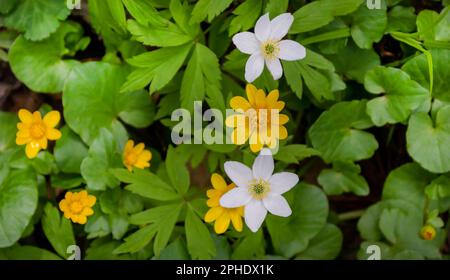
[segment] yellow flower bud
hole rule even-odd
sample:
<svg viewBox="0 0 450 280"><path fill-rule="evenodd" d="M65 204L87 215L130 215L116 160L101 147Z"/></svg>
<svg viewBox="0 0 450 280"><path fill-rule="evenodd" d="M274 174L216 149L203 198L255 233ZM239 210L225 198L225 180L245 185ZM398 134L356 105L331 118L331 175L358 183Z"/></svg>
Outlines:
<svg viewBox="0 0 450 280"><path fill-rule="evenodd" d="M424 226L423 226L420 232L421 237L425 240L432 240L434 239L436 235L436 231L434 227L430 225L426 225Z"/></svg>

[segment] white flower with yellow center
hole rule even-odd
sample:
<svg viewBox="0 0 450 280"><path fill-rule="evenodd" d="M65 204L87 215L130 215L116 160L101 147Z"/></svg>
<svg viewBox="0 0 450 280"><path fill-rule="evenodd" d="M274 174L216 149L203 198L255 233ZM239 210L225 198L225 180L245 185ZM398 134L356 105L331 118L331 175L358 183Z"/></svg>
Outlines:
<svg viewBox="0 0 450 280"><path fill-rule="evenodd" d="M283 217L287 217L291 215L292 211L288 203L282 194L288 191L298 183L299 179L298 175L288 172L282 172L273 174L274 168L274 162L270 149L264 148L256 158L251 169L242 163L233 161L229 161L224 164L225 172L237 187L229 191L220 198L220 205L223 207L232 208L244 206L244 214L245 222L250 229L255 232L260 228L268 212L275 215Z"/></svg>
<svg viewBox="0 0 450 280"><path fill-rule="evenodd" d="M303 59L306 55L306 51L304 47L296 41L290 40L281 40L288 32L293 22L294 18L291 13L284 13L270 20L268 14L263 15L257 22L254 29L255 33L247 32L236 33L232 39L237 48L243 53L250 55L245 67L245 78L250 84L263 73L264 62L275 80L281 78L283 72L280 60L293 61Z"/></svg>

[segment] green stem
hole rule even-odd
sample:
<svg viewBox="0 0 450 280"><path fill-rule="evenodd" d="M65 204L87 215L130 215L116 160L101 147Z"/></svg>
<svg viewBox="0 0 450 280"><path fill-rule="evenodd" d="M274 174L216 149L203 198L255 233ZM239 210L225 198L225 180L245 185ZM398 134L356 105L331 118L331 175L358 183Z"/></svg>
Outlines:
<svg viewBox="0 0 450 280"><path fill-rule="evenodd" d="M365 211L366 210L353 210L355 211L351 211L339 214L338 217L338 218L340 221L344 221L349 220L356 219L362 216Z"/></svg>
<svg viewBox="0 0 450 280"><path fill-rule="evenodd" d="M301 45L306 45L321 42L332 40L349 37L350 35L350 29L348 28L341 28L343 29L339 29L332 31L309 37L301 40Z"/></svg>

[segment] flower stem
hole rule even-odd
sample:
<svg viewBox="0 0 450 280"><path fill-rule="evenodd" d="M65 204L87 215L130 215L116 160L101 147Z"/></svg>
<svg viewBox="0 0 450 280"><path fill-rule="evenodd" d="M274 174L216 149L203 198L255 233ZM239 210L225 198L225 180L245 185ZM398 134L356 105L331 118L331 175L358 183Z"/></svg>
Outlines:
<svg viewBox="0 0 450 280"><path fill-rule="evenodd" d="M317 35L313 36L300 40L302 45L306 45L320 42L332 40L349 37L350 35L350 29L348 28L341 28L343 29L338 29L333 31L327 32Z"/></svg>
<svg viewBox="0 0 450 280"><path fill-rule="evenodd" d="M339 214L338 217L339 221L343 221L355 219L361 217L365 210L353 210L355 211L351 211Z"/></svg>

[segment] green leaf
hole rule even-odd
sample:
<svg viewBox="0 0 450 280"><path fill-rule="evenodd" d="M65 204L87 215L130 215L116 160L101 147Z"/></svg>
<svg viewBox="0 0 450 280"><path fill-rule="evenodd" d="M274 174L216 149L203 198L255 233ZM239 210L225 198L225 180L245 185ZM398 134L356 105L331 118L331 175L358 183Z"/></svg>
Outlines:
<svg viewBox="0 0 450 280"><path fill-rule="evenodd" d="M425 189L425 193L429 199L434 200L442 199L445 198L450 197L450 178L447 176L444 175L440 176L431 182Z"/></svg>
<svg viewBox="0 0 450 280"><path fill-rule="evenodd" d="M206 95L209 105L213 108L219 109L223 111L225 108L225 103L221 91L221 73L218 60L215 54L207 47L201 44L197 43L193 54L189 62L182 80L180 94L182 107L187 109L193 112L194 106L194 101L202 101L205 95Z"/></svg>
<svg viewBox="0 0 450 280"><path fill-rule="evenodd" d="M245 237L241 238L234 248L232 253L231 260L247 260L252 259L256 257L265 255L265 242L264 238L263 231L260 230L255 233L248 233Z"/></svg>
<svg viewBox="0 0 450 280"><path fill-rule="evenodd" d="M381 214L382 208L382 203L376 203L367 208L364 213L358 221L357 226L358 230L360 233L362 238L369 241L376 241L381 239L382 235L381 231L379 227L379 219Z"/></svg>
<svg viewBox="0 0 450 280"><path fill-rule="evenodd" d="M88 149L77 134L75 134L69 127L65 126L61 129L62 136L56 143L55 147L54 152L55 159L59 169L63 172L70 173L80 173L80 167L83 160L88 154Z"/></svg>
<svg viewBox="0 0 450 280"><path fill-rule="evenodd" d="M189 23L198 23L202 21L207 17L208 22L210 22L217 16L225 10L234 0L199 0L195 5L192 12L192 16Z"/></svg>
<svg viewBox="0 0 450 280"><path fill-rule="evenodd" d="M365 111L367 101L360 101L356 100L349 102L341 102L336 104L322 114L311 127L309 131L309 135L314 148L320 151L322 157L326 162L339 161L355 161L363 159L370 158L378 147L378 143L372 134L359 130L372 127L372 123Z"/></svg>
<svg viewBox="0 0 450 280"><path fill-rule="evenodd" d="M285 162L286 163L293 164L297 164L301 161L307 158L314 156L320 155L320 153L316 150L305 145L297 144L293 144L291 145L281 146L276 154L274 154L274 159Z"/></svg>
<svg viewBox="0 0 450 280"><path fill-rule="evenodd" d="M233 14L237 15L231 19L229 30L229 34L230 36L240 31L245 31L253 27L255 23L259 17L263 2L259 0L248 0L243 2L238 7L234 9Z"/></svg>
<svg viewBox="0 0 450 280"><path fill-rule="evenodd" d="M122 182L129 184L125 189L141 196L153 199L164 201L173 200L179 198L178 194L177 194L173 188L162 180L156 175L148 171L142 170L137 169L132 173L125 169L113 169L109 171L118 179Z"/></svg>
<svg viewBox="0 0 450 280"><path fill-rule="evenodd" d="M216 249L213 241L207 227L199 218L194 212L191 208L188 208L186 217L185 226L187 245L189 253L192 259L202 259L200 260L210 259L216 255Z"/></svg>
<svg viewBox="0 0 450 280"><path fill-rule="evenodd" d="M144 247L152 240L156 233L156 229L154 225L150 225L140 229L132 234L125 238L125 242L118 247L113 251L113 254L133 253L139 251Z"/></svg>
<svg viewBox="0 0 450 280"><path fill-rule="evenodd" d="M394 6L388 13L388 22L386 32L397 31L403 32L407 33L415 31L416 25L416 18L415 11L414 7Z"/></svg>
<svg viewBox="0 0 450 280"><path fill-rule="evenodd" d="M367 106L367 112L370 116L374 124L378 126L382 126L388 123L392 124L399 122L403 122L407 120L411 113L424 107L429 108L429 94L428 90L424 88L416 82L411 79L408 74L399 69L393 68L389 68L378 66L367 73L364 84L367 91L374 94L379 94L384 93L385 95L368 101Z"/></svg>
<svg viewBox="0 0 450 280"><path fill-rule="evenodd" d="M70 22L63 22L57 32L41 42L35 42L27 41L23 36L19 36L14 42L9 52L9 59L12 70L18 79L25 83L31 89L37 92L50 93L57 93L62 91L65 82L72 68L80 63L72 59L63 59L63 56L67 54L68 50L64 43L67 36L73 36L80 39L83 31L80 25ZM38 69L38 72L33 70Z"/></svg>
<svg viewBox="0 0 450 280"><path fill-rule="evenodd" d="M111 241L105 238L106 239L96 239L89 244L89 248L86 251L86 255L84 260L129 260L132 258L128 255L124 254L120 256L113 254L114 249L120 244L118 241Z"/></svg>
<svg viewBox="0 0 450 280"><path fill-rule="evenodd" d="M167 23L168 20L161 16L150 1L132 0L122 0L123 3L128 11L141 25L145 25L149 24L162 26Z"/></svg>
<svg viewBox="0 0 450 280"><path fill-rule="evenodd" d="M190 35L192 39L195 38L201 30L199 24L192 24L189 22L191 18L191 13L192 9L186 0L182 4L180 0L171 0L169 8L173 18L178 25L185 33Z"/></svg>
<svg viewBox="0 0 450 280"><path fill-rule="evenodd" d="M365 196L369 194L369 187L364 177L360 176L360 169L359 165L354 164L350 162L335 162L333 165L333 169L326 169L322 170L317 180L324 190L328 195L339 195L346 192L351 192L359 196Z"/></svg>
<svg viewBox="0 0 450 280"><path fill-rule="evenodd" d="M63 258L67 257L67 248L72 245L76 245L74 234L72 229L72 225L70 220L60 215L59 211L53 206L49 203L47 203L44 209L44 214L42 219L42 223L43 231L57 253Z"/></svg>
<svg viewBox="0 0 450 280"><path fill-rule="evenodd" d="M45 39L52 33L56 31L59 26L61 21L65 20L70 13L65 1L53 0L20 0L18 5L5 19L5 25L9 28L15 29L24 32L25 38L33 41Z"/></svg>
<svg viewBox="0 0 450 280"><path fill-rule="evenodd" d="M289 0L269 0L265 8L265 12L269 13L269 15L272 19L273 18L278 15L283 13L286 12L287 9L289 4Z"/></svg>
<svg viewBox="0 0 450 280"><path fill-rule="evenodd" d="M121 183L113 175L108 172L110 168L120 167L122 164L120 155L117 147L117 143L112 134L107 129L101 129L99 136L93 141L90 147L88 155L81 163L81 174L86 181L88 190L105 190L109 187L112 188L116 187Z"/></svg>
<svg viewBox="0 0 450 280"><path fill-rule="evenodd" d="M31 246L21 246L17 244L11 247L3 249L0 249L0 259L11 260L61 260L61 258L54 254L46 250L37 247Z"/></svg>
<svg viewBox="0 0 450 280"><path fill-rule="evenodd" d="M161 260L188 260L190 259L189 254L187 250L186 243L181 238L177 238L176 240L171 243L165 248L162 250L158 258L156 259Z"/></svg>
<svg viewBox="0 0 450 280"><path fill-rule="evenodd" d="M144 53L133 57L126 61L133 66L138 68L129 74L126 81L122 86L121 91L124 92L141 89L150 83L150 92L152 93L162 88L169 83L182 66L192 47L191 43L177 47L163 48L153 51Z"/></svg>
<svg viewBox="0 0 450 280"><path fill-rule="evenodd" d="M177 190L180 195L184 195L188 190L190 182L189 173L186 166L186 159L182 156L180 152L171 146L169 146L165 163L166 163L166 170L168 174L169 179L173 187Z"/></svg>
<svg viewBox="0 0 450 280"><path fill-rule="evenodd" d="M184 32L179 26L173 23L168 21L164 26L157 26L153 25L147 26L141 24L134 20L128 20L128 29L137 41L141 42L145 45L161 47L170 47L179 46L187 43L191 41L192 37Z"/></svg>
<svg viewBox="0 0 450 280"><path fill-rule="evenodd" d="M158 226L157 230L157 234L155 238L154 244L154 248L155 256L159 256L161 252L166 246L172 233L174 227L180 214L181 209L183 208L183 204L179 204L167 211L162 215L160 215L159 219L154 223Z"/></svg>
<svg viewBox="0 0 450 280"><path fill-rule="evenodd" d="M354 43L350 43L334 55L327 56L333 63L336 68L336 71L343 74L350 79L355 80L360 83L363 84L367 72L380 64L380 59L376 52L372 49L368 50L358 48Z"/></svg>
<svg viewBox="0 0 450 280"><path fill-rule="evenodd" d="M38 194L36 176L33 172L26 170L18 170L16 171L11 171L5 180L0 184L0 232L3 232L0 236L0 248L8 247L17 242L29 223L36 209L38 201Z"/></svg>
<svg viewBox="0 0 450 280"><path fill-rule="evenodd" d="M148 125L153 121L154 111L154 105L147 93L143 91L131 92L118 92L124 82L127 71L125 68L101 62L89 62L73 68L65 85L63 97L64 115L66 121L70 128L82 137L84 142L91 143L94 139L98 135L100 128L106 128L123 130L123 126L118 122L117 117L120 116L123 120L131 125L138 127L143 127ZM140 116L137 121L136 116Z"/></svg>
<svg viewBox="0 0 450 280"><path fill-rule="evenodd" d="M396 243L396 239L395 226L398 221L400 213L399 209L393 208L395 209L386 209L382 210L379 221L379 226L382 233L391 243Z"/></svg>
<svg viewBox="0 0 450 280"><path fill-rule="evenodd" d="M352 19L351 30L351 34L353 39L358 46L359 47L365 49L370 49L373 43L379 41L383 36L388 22L387 17L386 8L383 4L383 9L377 9L371 10L365 5L361 5L357 11L351 15Z"/></svg>
<svg viewBox="0 0 450 280"><path fill-rule="evenodd" d="M325 225L328 214L328 202L324 193L318 188L312 185L301 183L286 195L292 210L292 215L286 218L269 215L266 221L273 245L276 253L289 258L301 252L306 249L310 240L320 232Z"/></svg>
<svg viewBox="0 0 450 280"><path fill-rule="evenodd" d="M16 114L0 111L0 153L1 151L3 153L6 149L10 148L15 147L15 134L17 130L16 126L19 121L19 120Z"/></svg>
<svg viewBox="0 0 450 280"><path fill-rule="evenodd" d="M283 68L286 81L290 87L295 93L298 98L302 100L303 92L303 83L301 75L299 75L300 71L300 63L293 61L282 61Z"/></svg>
<svg viewBox="0 0 450 280"><path fill-rule="evenodd" d="M450 71L448 71L448 66L450 62L450 50L442 49L435 49L430 51L432 57L433 73L433 96L440 100L450 102L450 89L448 86L448 82L450 79ZM430 88L430 79L427 59L425 54L422 54L408 61L402 68L406 72L410 75L412 79L416 81L425 88Z"/></svg>
<svg viewBox="0 0 450 280"><path fill-rule="evenodd" d="M450 147L448 144L450 140L450 106L445 106L437 112L435 120L433 120L425 113L416 113L411 116L406 134L407 142L407 149L412 158L420 164L424 168L435 173L444 173L450 171Z"/></svg>
<svg viewBox="0 0 450 280"><path fill-rule="evenodd" d="M336 258L339 254L342 246L343 238L342 233L338 227L332 224L327 224L310 242L307 248L296 257L296 259L305 260L331 260Z"/></svg>

